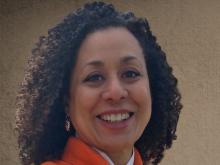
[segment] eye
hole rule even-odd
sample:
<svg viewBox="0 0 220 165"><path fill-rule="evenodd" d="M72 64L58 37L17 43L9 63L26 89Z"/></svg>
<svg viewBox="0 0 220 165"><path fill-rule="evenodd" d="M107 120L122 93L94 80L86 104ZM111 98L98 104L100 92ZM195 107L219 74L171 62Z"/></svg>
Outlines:
<svg viewBox="0 0 220 165"><path fill-rule="evenodd" d="M138 71L128 70L129 71L125 71L122 75L122 78L131 79L136 79L137 78L141 75Z"/></svg>
<svg viewBox="0 0 220 165"><path fill-rule="evenodd" d="M105 79L104 78L101 74L92 74L87 77L86 78L84 81L85 82L99 82Z"/></svg>

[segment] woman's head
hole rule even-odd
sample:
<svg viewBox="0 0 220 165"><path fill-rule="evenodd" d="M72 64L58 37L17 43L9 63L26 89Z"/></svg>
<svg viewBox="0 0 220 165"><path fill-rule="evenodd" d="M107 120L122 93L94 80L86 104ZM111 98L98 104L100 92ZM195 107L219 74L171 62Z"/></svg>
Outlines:
<svg viewBox="0 0 220 165"><path fill-rule="evenodd" d="M70 85L69 110L68 114L72 120L73 125L76 131L78 136L92 146L99 148L107 153L121 151L128 152L132 151L133 145L140 137L150 118L151 108L151 99L147 72L143 53L142 49L137 40L125 27L111 27L106 29L97 31L87 35L87 36L82 43L78 51L76 64L72 73L72 79Z"/></svg>
<svg viewBox="0 0 220 165"><path fill-rule="evenodd" d="M17 125L19 136L20 154L24 163L34 162L37 164L49 159L57 159L61 156L68 137L76 133L86 141L91 143L90 139L95 139L94 142L110 134L105 128L110 126L108 124L103 127L96 125L95 119L99 121L110 118L102 113L113 110L122 112L122 116L127 117L127 111L134 116L129 119L136 121L136 125L131 127L134 132L126 142L128 144L136 142L135 145L139 150L142 156L145 161L153 161L155 164L161 160L164 150L171 147L172 141L175 137L176 127L181 107L180 100L180 95L177 89L177 79L173 76L171 67L167 64L165 54L162 52L150 30L147 21L143 19L135 17L132 13L122 13L115 10L113 6L102 2L94 2L87 5L66 17L64 21L49 31L47 37L41 37L37 47L33 50L22 86L18 98L18 113ZM64 128L65 118L66 114L70 116L73 126L70 132L66 132ZM125 134L116 132L117 137L122 140ZM101 146L109 145L103 139L102 144L94 144ZM95 64L95 67L89 66L90 68L86 66L88 63ZM87 110L92 111L89 113L85 113ZM91 130L86 126L91 125ZM99 132L104 132L99 137ZM109 49L112 43L113 49ZM123 125L115 125L119 127L123 127ZM134 114L138 114L136 119ZM80 108L85 111L79 111Z"/></svg>

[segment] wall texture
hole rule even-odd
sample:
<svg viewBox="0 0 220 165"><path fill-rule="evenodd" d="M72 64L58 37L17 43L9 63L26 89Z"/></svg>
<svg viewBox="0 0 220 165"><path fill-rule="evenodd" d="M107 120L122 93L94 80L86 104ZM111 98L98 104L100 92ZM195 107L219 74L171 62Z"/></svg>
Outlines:
<svg viewBox="0 0 220 165"><path fill-rule="evenodd" d="M147 17L150 23L153 32L157 37L159 42L163 49L167 54L168 61L173 66L175 75L178 77L180 90L183 97L182 102L184 106L180 118L177 132L178 138L171 149L167 151L161 165L217 165L220 160L220 128L220 43L220 0L119 0L109 0L105 2L112 2L117 8L125 11L130 10L134 11L138 16ZM32 48L37 41L39 36L47 34L47 29L57 24L66 15L76 8L82 5L86 1L80 0L21 0L17 1L11 0L0 0L0 7L0 78L0 161L2 165L12 165L19 164L17 153L16 136L13 130L14 124L15 104L15 98L18 85L23 80L25 65Z"/></svg>

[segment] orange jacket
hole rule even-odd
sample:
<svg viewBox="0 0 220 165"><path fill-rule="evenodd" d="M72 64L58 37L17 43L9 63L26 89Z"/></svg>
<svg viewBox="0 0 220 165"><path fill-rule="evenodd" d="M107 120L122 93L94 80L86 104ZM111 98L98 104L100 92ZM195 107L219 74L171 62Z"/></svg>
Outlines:
<svg viewBox="0 0 220 165"><path fill-rule="evenodd" d="M94 150L84 143L79 139L78 138L70 137L65 148L64 153L62 157L62 160L57 160L44 162L44 163L40 165L108 165L108 162L100 155ZM135 148L134 165L143 165L141 157L138 151Z"/></svg>

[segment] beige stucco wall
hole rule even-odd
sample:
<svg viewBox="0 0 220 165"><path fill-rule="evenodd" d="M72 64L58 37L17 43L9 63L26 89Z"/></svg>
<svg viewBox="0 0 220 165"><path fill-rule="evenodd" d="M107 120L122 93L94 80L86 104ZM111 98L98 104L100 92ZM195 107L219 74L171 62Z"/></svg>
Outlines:
<svg viewBox="0 0 220 165"><path fill-rule="evenodd" d="M184 106L180 118L177 132L178 138L171 149L167 151L164 159L160 165L218 165L220 161L220 66L220 0L110 0L118 9L125 10L132 10L139 16L147 17L150 23L153 32L157 37L159 42L163 49L167 54L169 63L174 67L174 72L179 80L179 86L183 97L182 102ZM23 79L25 64L33 46L37 41L39 36L47 33L47 29L57 24L66 15L85 1L81 0L47 0L43 1L37 0L1 0L0 3L0 45L0 131L0 165L12 165L19 164L17 156L16 141L13 130L14 122L14 115L15 111L14 107L16 92L18 85Z"/></svg>

